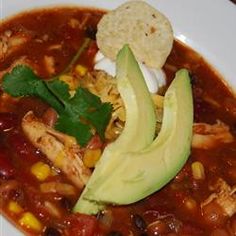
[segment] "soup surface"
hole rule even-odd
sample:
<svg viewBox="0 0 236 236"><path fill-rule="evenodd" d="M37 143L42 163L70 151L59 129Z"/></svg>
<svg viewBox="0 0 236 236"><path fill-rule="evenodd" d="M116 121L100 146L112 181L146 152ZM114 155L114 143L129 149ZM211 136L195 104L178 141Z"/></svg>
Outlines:
<svg viewBox="0 0 236 236"><path fill-rule="evenodd" d="M22 129L22 119L30 110L44 124L52 129L57 120L57 114L49 105L40 99L33 96L13 98L1 88L0 102L0 201L2 213L26 234L51 236L64 235L81 235L85 236L100 235L118 236L123 235L166 235L170 236L181 235L210 235L219 236L236 235L236 140L236 99L222 81L217 73L206 63L202 57L192 50L179 42L175 41L171 52L163 68L167 78L167 85L158 92L162 96L179 68L187 68L191 74L191 78L194 101L194 116L193 139L191 155L184 167L172 181L161 190L141 201L127 206L110 206L95 216L90 216L72 212L73 207L80 195L82 189L50 161L43 152L30 141ZM111 101L105 98L101 88L96 83L101 80L103 85L107 82L114 90L118 100L115 81L104 72L94 70L94 57L98 49L95 40L96 26L104 12L95 9L59 8L29 12L19 15L5 22L0 25L0 79L6 73L11 71L15 66L24 65L31 68L41 78L47 80L56 76L61 80L67 83L71 91L80 86L101 97L102 102ZM86 145L78 145L77 153L87 168L92 171L105 146L114 140L122 131L125 121L125 116L121 103L116 110L118 114L108 125L103 140L95 130L92 136ZM78 57L74 57L84 44L86 38L90 39Z"/></svg>

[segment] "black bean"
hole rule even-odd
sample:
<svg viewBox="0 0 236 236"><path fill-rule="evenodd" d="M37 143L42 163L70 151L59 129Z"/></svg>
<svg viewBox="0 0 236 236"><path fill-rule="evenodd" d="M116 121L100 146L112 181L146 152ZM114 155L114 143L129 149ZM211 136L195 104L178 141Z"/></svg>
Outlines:
<svg viewBox="0 0 236 236"><path fill-rule="evenodd" d="M56 229L52 227L47 227L44 233L44 236L61 236L61 233Z"/></svg>
<svg viewBox="0 0 236 236"><path fill-rule="evenodd" d="M123 234L118 231L111 231L111 232L106 235L109 236L123 236L121 235Z"/></svg>
<svg viewBox="0 0 236 236"><path fill-rule="evenodd" d="M190 81L192 85L196 83L195 82L197 78L197 76L195 74L189 73Z"/></svg>
<svg viewBox="0 0 236 236"><path fill-rule="evenodd" d="M104 212L103 211L99 211L97 215L96 216L97 219L99 220L103 218L104 214Z"/></svg>
<svg viewBox="0 0 236 236"><path fill-rule="evenodd" d="M1 184L0 185L0 198L8 199L12 199L14 195L15 191L19 186L19 183L15 180L7 180L9 181L5 181Z"/></svg>
<svg viewBox="0 0 236 236"><path fill-rule="evenodd" d="M95 40L96 40L96 36L97 30L94 26L88 26L85 31L87 37L92 39Z"/></svg>
<svg viewBox="0 0 236 236"><path fill-rule="evenodd" d="M136 227L140 230L142 231L146 229L147 226L145 221L144 220L140 215L136 214L135 213L132 217L133 222Z"/></svg>
<svg viewBox="0 0 236 236"><path fill-rule="evenodd" d="M24 190L23 190L21 186L20 186L16 189L12 190L10 194L10 198L14 200L15 201L20 202L24 202L25 196Z"/></svg>
<svg viewBox="0 0 236 236"><path fill-rule="evenodd" d="M8 150L1 146L0 149L1 149L0 156L0 177L4 179L9 179L13 177L15 173L15 169L11 161Z"/></svg>
<svg viewBox="0 0 236 236"><path fill-rule="evenodd" d="M68 198L64 197L63 197L60 202L61 202L62 207L66 209L66 210L70 212L72 208L72 204L70 200Z"/></svg>

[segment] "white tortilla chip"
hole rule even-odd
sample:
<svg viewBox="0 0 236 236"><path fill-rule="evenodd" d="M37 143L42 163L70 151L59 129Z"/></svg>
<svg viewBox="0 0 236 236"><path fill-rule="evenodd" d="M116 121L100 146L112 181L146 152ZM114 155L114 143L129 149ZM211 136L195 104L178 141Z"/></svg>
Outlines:
<svg viewBox="0 0 236 236"><path fill-rule="evenodd" d="M97 38L97 43L99 48L104 55L110 59L115 60L117 54L124 44L129 44L137 60L153 68L161 68L164 64L172 48L173 42L173 31L170 22L164 15L144 1L129 1L103 16L98 25Z"/></svg>

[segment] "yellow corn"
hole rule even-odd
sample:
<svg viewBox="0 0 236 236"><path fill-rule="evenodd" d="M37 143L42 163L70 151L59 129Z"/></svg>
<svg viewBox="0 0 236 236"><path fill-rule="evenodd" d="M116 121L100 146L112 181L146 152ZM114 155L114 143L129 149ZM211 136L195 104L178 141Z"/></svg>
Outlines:
<svg viewBox="0 0 236 236"><path fill-rule="evenodd" d="M23 210L23 209L18 203L14 201L10 201L8 207L9 211L13 213L18 214L22 212Z"/></svg>
<svg viewBox="0 0 236 236"><path fill-rule="evenodd" d="M42 229L42 225L40 221L30 212L27 212L23 214L19 221L20 225L21 225L29 229L36 231L41 231Z"/></svg>
<svg viewBox="0 0 236 236"><path fill-rule="evenodd" d="M195 161L197 162L193 162L191 166L193 178L197 180L201 180L205 179L205 174L204 167L201 162Z"/></svg>
<svg viewBox="0 0 236 236"><path fill-rule="evenodd" d="M192 210L196 209L197 205L196 201L194 199L190 198L186 199L185 198L184 203L186 208L190 210Z"/></svg>
<svg viewBox="0 0 236 236"><path fill-rule="evenodd" d="M152 97L154 103L157 108L163 108L164 100L164 96L159 95L157 94L153 94Z"/></svg>
<svg viewBox="0 0 236 236"><path fill-rule="evenodd" d="M88 69L82 65L78 64L75 68L75 72L80 76L84 76L87 72Z"/></svg>
<svg viewBox="0 0 236 236"><path fill-rule="evenodd" d="M78 80L73 77L69 75L62 75L59 77L59 81L60 80L64 82L68 85L70 90L75 90L78 86Z"/></svg>
<svg viewBox="0 0 236 236"><path fill-rule="evenodd" d="M95 167L95 166L101 155L101 149L87 149L85 152L83 159L84 165L89 168L91 168Z"/></svg>
<svg viewBox="0 0 236 236"><path fill-rule="evenodd" d="M38 162L34 164L31 168L31 172L38 180L43 181L49 177L51 173L51 169L50 169L49 165L46 164L42 162Z"/></svg>
<svg viewBox="0 0 236 236"><path fill-rule="evenodd" d="M76 139L73 137L68 135L66 136L65 137L64 143L65 141L65 147L68 148L69 148L75 145L78 145Z"/></svg>

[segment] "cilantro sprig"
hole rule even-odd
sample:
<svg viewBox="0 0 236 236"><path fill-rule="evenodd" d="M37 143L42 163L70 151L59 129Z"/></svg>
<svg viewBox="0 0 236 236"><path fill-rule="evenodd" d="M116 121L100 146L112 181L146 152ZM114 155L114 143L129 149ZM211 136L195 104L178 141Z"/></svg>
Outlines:
<svg viewBox="0 0 236 236"><path fill-rule="evenodd" d="M58 120L55 127L58 130L67 134L75 137L80 145L85 146L92 136L93 129L95 129L101 138L104 139L104 135L106 127L111 117L112 107L110 103L102 103L99 97L91 93L86 89L78 87L74 96L70 96L68 85L64 82L56 78L56 79L46 81L39 78L29 67L22 65L18 65L9 73L8 73L3 76L2 87L4 91L14 97L23 96L35 96L40 98L43 100L56 110L59 116Z"/></svg>

